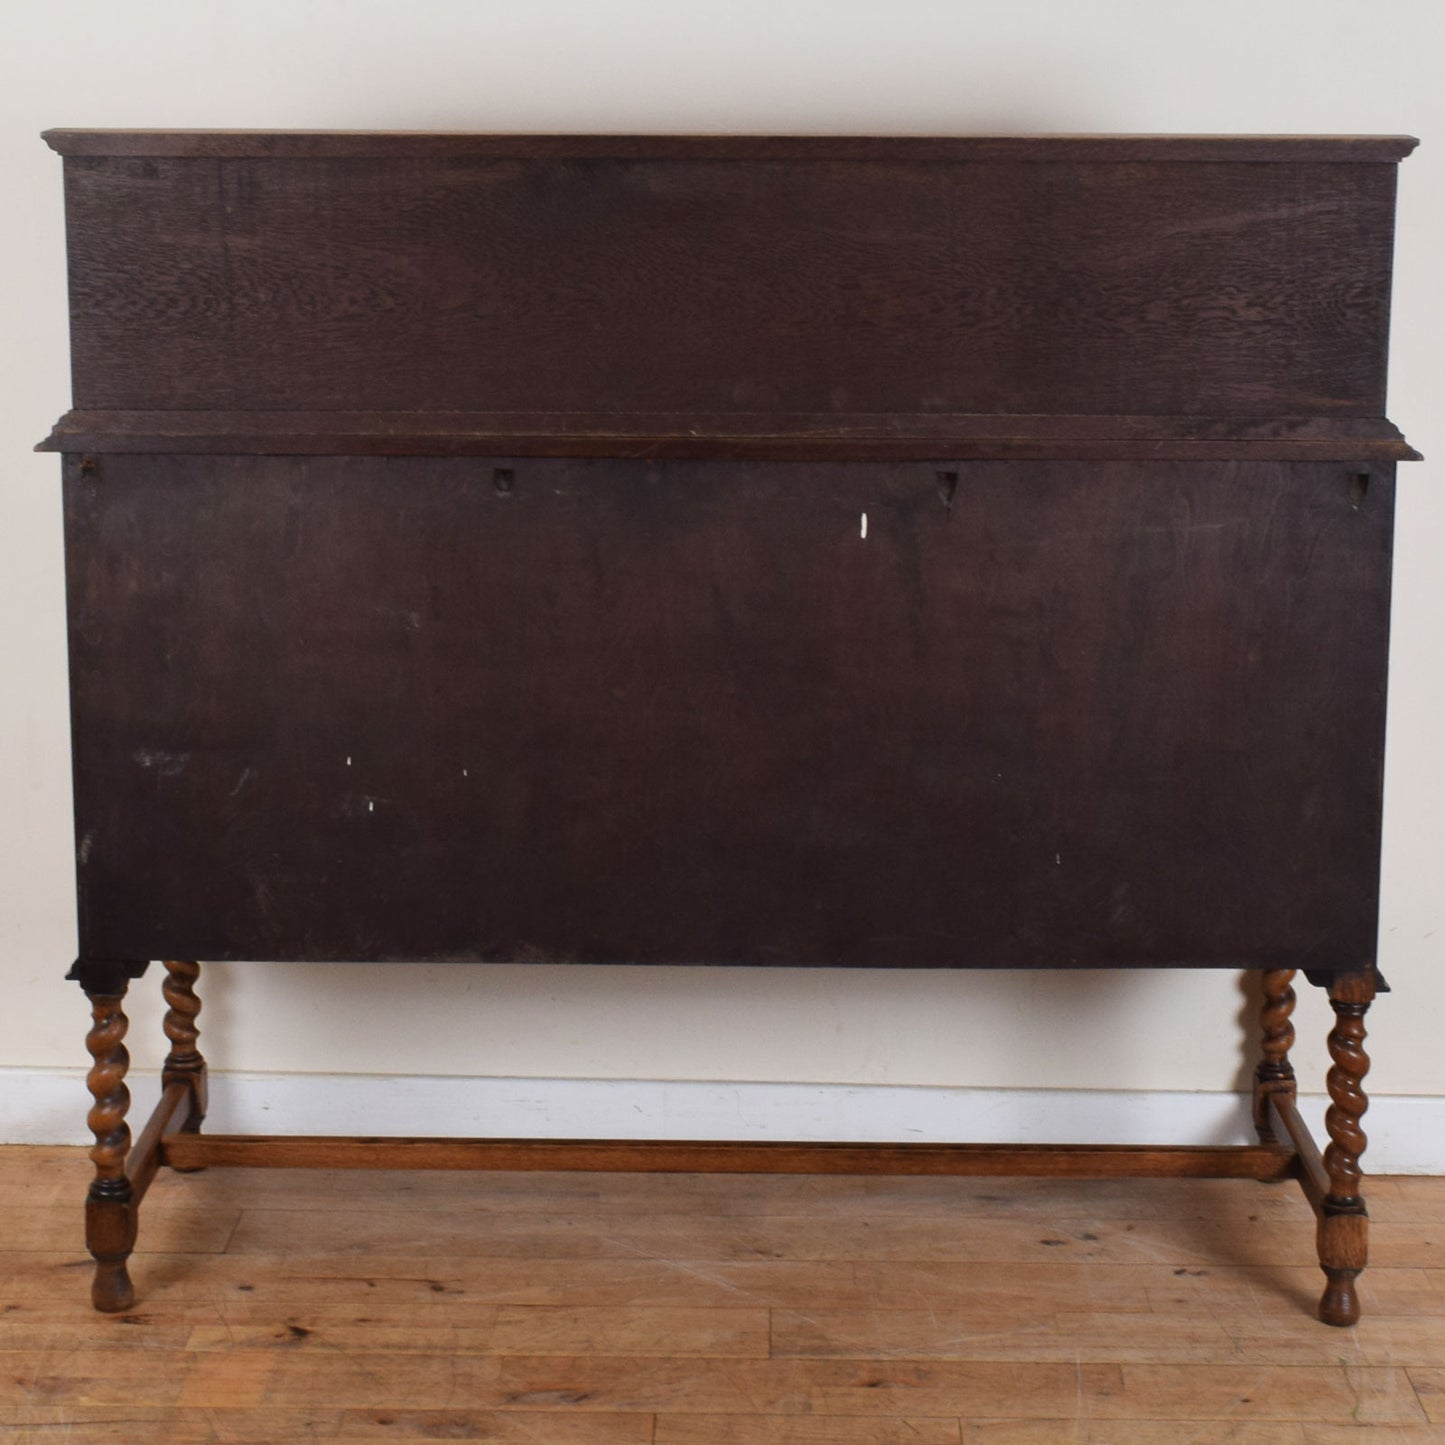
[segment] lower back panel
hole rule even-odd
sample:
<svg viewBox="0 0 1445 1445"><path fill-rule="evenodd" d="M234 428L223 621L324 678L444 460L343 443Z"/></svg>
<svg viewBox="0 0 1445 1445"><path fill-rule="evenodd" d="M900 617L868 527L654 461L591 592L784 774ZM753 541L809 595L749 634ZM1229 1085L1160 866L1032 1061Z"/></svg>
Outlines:
<svg viewBox="0 0 1445 1445"><path fill-rule="evenodd" d="M87 475L67 458L67 534L82 953L100 957L506 960L896 966L1356 966L1374 956L1392 488L1390 470L1333 463L1037 462L850 464L112 455Z"/></svg>

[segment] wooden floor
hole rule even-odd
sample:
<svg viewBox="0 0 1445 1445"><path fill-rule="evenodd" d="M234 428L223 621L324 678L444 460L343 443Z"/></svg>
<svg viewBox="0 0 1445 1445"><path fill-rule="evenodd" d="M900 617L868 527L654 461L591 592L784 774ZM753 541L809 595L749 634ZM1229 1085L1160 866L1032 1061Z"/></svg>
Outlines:
<svg viewBox="0 0 1445 1445"><path fill-rule="evenodd" d="M1227 1181L1062 1181L662 1175L332 1173L236 1170L159 1177L144 1205L134 1314L103 1318L90 1312L79 1204L90 1169L82 1150L0 1148L0 1440L120 1445L468 1440L557 1445L952 1445L968 1441L1178 1445L1182 1442L1445 1442L1445 1179L1371 1181L1373 1262L1364 1279L1365 1322L1351 1331L1316 1324L1312 1216L1296 1185Z"/></svg>

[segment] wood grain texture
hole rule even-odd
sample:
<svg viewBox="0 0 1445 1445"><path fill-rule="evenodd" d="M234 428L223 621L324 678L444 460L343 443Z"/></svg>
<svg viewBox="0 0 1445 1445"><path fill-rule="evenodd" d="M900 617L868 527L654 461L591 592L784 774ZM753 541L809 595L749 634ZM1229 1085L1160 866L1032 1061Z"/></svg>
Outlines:
<svg viewBox="0 0 1445 1445"><path fill-rule="evenodd" d="M1317 1261L1301 1257L1298 1262L1182 1259L1161 1244L1189 1228L1186 1219L1150 1236L1152 1255L1131 1259L1059 1259L1057 1250L1041 1251L1034 1259L999 1261L996 1243L988 1260L801 1260L775 1257L706 1261L652 1254L611 1258L546 1257L400 1255L379 1250L273 1256L224 1254L225 1235L212 1254L196 1253L178 1228L167 1228L163 1248L149 1228L141 1238L149 1318L161 1307L206 1307L250 1298L273 1319L322 1306L344 1311L364 1296L369 1310L420 1309L444 1295L451 1304L496 1301L565 1308L583 1305L662 1308L769 1301L786 1310L806 1298L808 1308L912 1310L928 1299L938 1308L974 1307L1002 1317L1044 1309L1092 1308L1124 1311L1177 1310L1255 1312L1262 1294L1297 1309L1315 1335L1353 1342L1359 1335L1320 1330L1311 1315L1320 1287ZM70 1298L89 1312L74 1285L90 1260L44 1246L58 1243L54 1212L33 1215L32 1248L8 1253L8 1299L34 1305ZM1445 1307L1445 1287L1429 1265L1377 1261L1359 1280L1366 1326L1375 1315L1414 1321L1436 1319ZM372 1192L355 1187L327 1202L356 1198L367 1201L364 1213L387 1212ZM285 1176L268 1173L256 1198L262 1208L271 1197L266 1186ZM1097 1233L1100 1212L1086 1210L1081 1228ZM426 1194L413 1190L407 1208ZM1301 1238L1309 1230L1294 1216ZM727 1215L746 1212L740 1202Z"/></svg>
<svg viewBox="0 0 1445 1445"><path fill-rule="evenodd" d="M1109 1420L1097 1422L1071 1417L1026 1422L1003 1417L951 1421L910 1419L886 1428L876 1419L757 1418L752 1416L662 1416L652 1445L938 1445L979 1442L990 1445L1179 1445L1184 1440L1190 1445L1357 1445L1361 1428L1370 1429L1372 1445L1439 1445L1429 1426L1336 1426L1275 1421L1260 1423L1195 1419L1168 1423Z"/></svg>
<svg viewBox="0 0 1445 1445"><path fill-rule="evenodd" d="M419 156L293 154L291 158L72 155L65 161L75 407L84 408L920 413L950 412L1379 417L1383 412L1395 165L1322 161L1308 145L1235 165L1224 150L1186 165L1142 147L1033 153L1016 165L947 144L933 155L796 141L697 158L666 143L614 156L480 152Z"/></svg>
<svg viewBox="0 0 1445 1445"><path fill-rule="evenodd" d="M1295 973L1293 969L1265 970L1261 976L1261 1056L1255 1071L1252 1099L1253 1119L1260 1142L1284 1142L1288 1135L1274 1131L1275 1118L1271 1111L1271 1096L1282 1095L1292 1104L1296 1093L1295 1075L1289 1056L1295 1037L1291 1019L1296 999L1292 984Z"/></svg>
<svg viewBox="0 0 1445 1445"><path fill-rule="evenodd" d="M201 967L193 960L167 959L164 963L166 973L162 989L167 1008L162 1027L170 1045L162 1070L162 1086L167 1095L177 1084L184 1086L188 1102L184 1114L178 1117L180 1130L189 1134L198 1133L208 1108L208 1069L199 1047L198 1017L202 1004L195 990Z"/></svg>
<svg viewBox="0 0 1445 1445"><path fill-rule="evenodd" d="M120 994L89 994L92 1022L85 1044L93 1059L87 1075L87 1086L94 1099L86 1122L96 1138L89 1154L95 1169L91 1192L98 1197L128 1198L131 1189L125 1175L125 1161L131 1145L131 1132L126 1118L131 1100L126 1080L130 1056L124 1042L128 1028L123 990Z"/></svg>
<svg viewBox="0 0 1445 1445"><path fill-rule="evenodd" d="M1331 1184L1327 1200L1342 1209L1359 1204L1363 1171L1359 1158L1368 1146L1361 1119L1369 1106L1363 1083L1371 1062L1365 1048L1366 1016L1375 992L1374 980L1369 974L1358 978L1340 978L1330 991L1330 1001L1336 1020L1327 1040L1332 1062L1326 1081L1331 1100L1325 1121L1330 1140L1322 1159Z"/></svg>
<svg viewBox="0 0 1445 1445"><path fill-rule="evenodd" d="M166 1134L184 1129L193 1116L193 1088L189 1079L176 1079L164 1085L161 1098L126 1159L126 1174L137 1202L144 1196L160 1165L162 1140Z"/></svg>
<svg viewBox="0 0 1445 1445"><path fill-rule="evenodd" d="M1439 1426L1445 1426L1445 1368L1434 1367L1411 1371L1411 1377L1429 1419Z"/></svg>
<svg viewBox="0 0 1445 1445"><path fill-rule="evenodd" d="M125 985L116 992L87 992L93 1020L85 1042L92 1059L86 1084L94 1099L86 1121L96 1140L89 1153L94 1172L85 1201L86 1242L96 1265L90 1295L96 1310L113 1313L130 1308L135 1296L126 1265L136 1237L136 1201L125 1165L132 1138L126 1116L131 1099L125 1080L130 1060L124 1041L128 1026L124 1005Z"/></svg>
<svg viewBox="0 0 1445 1445"><path fill-rule="evenodd" d="M1356 1324L1361 1307L1354 1283L1368 1259L1369 1222L1362 1192L1363 1171L1360 1160L1367 1143L1361 1120L1369 1104L1363 1084L1370 1062L1364 1046L1365 1017L1377 987L1373 970L1358 974L1337 977L1330 988L1330 1001L1336 1020L1327 1041L1332 1061L1326 1080L1331 1099L1325 1120L1329 1141L1321 1160L1330 1185L1319 1208L1318 1243L1321 1265L1327 1279L1319 1310L1321 1320L1336 1327Z"/></svg>
<svg viewBox="0 0 1445 1445"><path fill-rule="evenodd" d="M467 1207L429 1212L412 1220L401 1237L388 1237L389 1221L374 1214L347 1218L344 1237L329 1210L267 1210L248 1208L226 1247L235 1254L310 1256L341 1250L356 1254L409 1254L418 1259L474 1258L543 1259L558 1251L551 1232L561 1219L571 1219L567 1252L578 1261L676 1256L741 1262L774 1259L922 1262L945 1264L976 1262L1007 1268L1014 1264L1129 1263L1167 1257L1182 1268L1315 1264L1313 1231L1286 1219L1261 1220L1245 1230L1237 1219L1191 1221L1183 1239L1168 1221L1134 1221L1104 1230L1079 1217L998 1221L986 1233L961 1228L957 1220L938 1216L915 1221L895 1216L814 1219L804 1213L782 1212L745 1218L704 1216L588 1219L561 1210L556 1214L482 1216ZM1405 1268L1428 1266L1436 1245L1430 1230L1397 1227L1375 1231L1376 1263Z"/></svg>
<svg viewBox="0 0 1445 1445"><path fill-rule="evenodd" d="M771 1310L773 1355L805 1358L996 1359L1033 1326L1035 1358L1072 1361L1085 1355L1093 1361L1184 1365L1238 1349L1251 1360L1274 1366L1326 1366L1340 1362L1339 1337L1315 1329L1307 1337L1283 1336L1268 1326L1253 1326L1223 1311L1197 1316L1184 1312L1093 1310L1046 1312L1023 1301L1013 1311L996 1313L986 1328L977 1309L965 1307L900 1310ZM1412 1321L1393 1320L1369 1342L1350 1352L1355 1364L1384 1366L1429 1366L1445 1347L1445 1320L1418 1318ZM1052 1328L1038 1328L1045 1318Z"/></svg>
<svg viewBox="0 0 1445 1445"><path fill-rule="evenodd" d="M496 159L647 159L651 158L753 160L808 159L847 160L989 160L1013 162L1131 160L1277 162L1295 159L1341 162L1395 162L1410 154L1419 142L1412 136L1120 135L917 136L631 135L490 134L398 131L150 130L55 128L42 133L47 143L61 155L223 157L482 157Z"/></svg>
<svg viewBox="0 0 1445 1445"><path fill-rule="evenodd" d="M748 1143L687 1141L370 1138L190 1135L176 1133L161 1140L163 1158L170 1167L203 1167L461 1169L761 1173L874 1174L1005 1177L1162 1177L1285 1179L1293 1176L1293 1156L1281 1149L1237 1146L1130 1146L957 1144L953 1145Z"/></svg>
<svg viewBox="0 0 1445 1445"><path fill-rule="evenodd" d="M194 990L200 971L197 962L185 960L165 960L166 975L162 989L167 1008L163 1023L163 1030L170 1044L164 1065L164 1082L169 1083L174 1075L188 1078L204 1069L204 1061L199 1051L199 1030L197 1019L202 1005Z"/></svg>
<svg viewBox="0 0 1445 1445"><path fill-rule="evenodd" d="M70 461L67 510L82 950L104 956L309 959L424 958L890 966L1357 966L1373 958L1392 489L1388 467L1296 463L971 463L954 470L946 497L935 466L518 460L109 456L94 474Z"/></svg>
<svg viewBox="0 0 1445 1445"><path fill-rule="evenodd" d="M1298 1173L1306 1195L1317 1213L1330 1189L1320 1149L1299 1112L1294 1095L1290 1093L1277 1092L1269 1096L1269 1106L1276 1128L1272 1131L1279 1139L1288 1141L1295 1151L1298 1162Z"/></svg>
<svg viewBox="0 0 1445 1445"><path fill-rule="evenodd" d="M64 415L39 450L75 453L232 453L248 455L577 456L665 459L733 458L763 460L960 460L985 458L1226 459L1382 461L1420 459L1392 423L1382 418L1265 418L1118 416L855 415L578 413L512 414L458 412L156 411L77 410Z"/></svg>
<svg viewBox="0 0 1445 1445"><path fill-rule="evenodd" d="M1394 461L1413 455L1383 415L1395 169L1409 138L566 138L66 131L46 136L65 156L75 406L46 445L64 452L81 951L75 972L92 996L97 1177L87 1215L102 1309L130 1305L123 1258L159 1161L722 1166L1120 1169L1111 1151L923 1151L195 1139L205 1098L191 963L168 964L168 1093L125 1171L120 1039L101 1007L145 958L442 959L874 966L1229 966L1268 971L1259 1125L1276 1109L1318 1211L1327 1321L1353 1322L1365 1240L1358 1174L1363 979L1373 979ZM982 1423L1003 1389L1022 1390L1028 1420L1150 1419L1421 1424L1414 1382L1392 1363L1343 1372L1311 1355L1161 1371L1160 1344L1213 1351L1219 1332L1111 1320L1096 1359L1044 1348L1020 1363L950 1345L973 1321L908 1300L891 1326L918 1358L871 1355L852 1321L740 1305L731 1319L492 1315L448 1353L426 1329L338 1330L339 1353L307 1348L315 1329L193 1328L174 1368L140 1375L88 1354L85 1398L132 1410L327 1411L339 1437L356 1410L470 1434L511 1411L646 1415L653 1441L685 1415ZM1001 1226L987 1243L946 1223L781 1216L723 1230L714 1219L586 1217L559 1248L548 1216L436 1210L397 1242L369 1214L353 1239L400 1256L562 1258L578 1267L661 1250L683 1259L920 1264L1156 1261L1174 1249L1152 1228ZM1318 1161L1288 1098L1286 970L1333 989L1331 1153ZM1175 1277L1298 1258L1288 1228L1199 1221ZM314 1211L254 1209L223 1224L228 1252L282 1258L323 1247ZM1217 1150L1135 1152L1129 1168L1213 1169ZM1385 1264L1417 1266L1432 1241L1394 1229L1379 1240ZM1233 1167L1284 1173L1285 1149L1234 1153ZM1096 1299L1053 1324L1071 1339L1090 1331Z"/></svg>
<svg viewBox="0 0 1445 1445"><path fill-rule="evenodd" d="M660 1417L653 1445L961 1445L961 1424L956 1418L940 1417L927 1418L913 1417L886 1422L867 1417L817 1419L802 1417L772 1418L743 1415L669 1416Z"/></svg>

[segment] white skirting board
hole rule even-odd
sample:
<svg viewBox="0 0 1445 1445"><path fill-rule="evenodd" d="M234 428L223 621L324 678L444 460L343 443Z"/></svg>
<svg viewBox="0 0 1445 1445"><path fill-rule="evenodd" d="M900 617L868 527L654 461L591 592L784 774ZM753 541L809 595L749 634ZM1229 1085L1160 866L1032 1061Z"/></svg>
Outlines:
<svg viewBox="0 0 1445 1445"><path fill-rule="evenodd" d="M216 1132L360 1135L442 1134L484 1137L777 1140L807 1142L1025 1142L1219 1145L1254 1141L1247 1100L1232 1093L1030 1090L795 1083L224 1073L211 1075L211 1126ZM87 1143L85 1071L0 1069L0 1142L28 1144ZM1363 1163L1371 1174L1445 1174L1445 1097L1383 1096L1372 1099L1364 1123L1370 1143ZM133 1082L132 1126L138 1128L159 1095L157 1081L138 1075ZM1304 1095L1300 1108L1322 1145L1325 1096Z"/></svg>

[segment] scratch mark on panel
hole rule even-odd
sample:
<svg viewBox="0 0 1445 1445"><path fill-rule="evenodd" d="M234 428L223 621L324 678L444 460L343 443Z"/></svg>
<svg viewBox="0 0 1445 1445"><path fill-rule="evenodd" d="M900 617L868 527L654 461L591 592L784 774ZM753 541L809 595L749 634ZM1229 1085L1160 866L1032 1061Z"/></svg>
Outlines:
<svg viewBox="0 0 1445 1445"><path fill-rule="evenodd" d="M175 776L184 771L188 764L191 756L190 751L178 752L170 752L159 750L138 749L133 755L134 761L144 768L155 769L161 776Z"/></svg>

